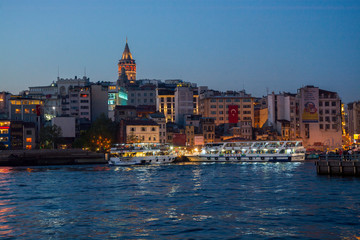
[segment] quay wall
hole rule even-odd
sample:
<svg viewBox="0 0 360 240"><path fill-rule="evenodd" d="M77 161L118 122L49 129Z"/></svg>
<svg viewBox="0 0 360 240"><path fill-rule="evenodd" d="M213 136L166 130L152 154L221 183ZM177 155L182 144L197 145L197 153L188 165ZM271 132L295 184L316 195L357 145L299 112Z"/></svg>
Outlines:
<svg viewBox="0 0 360 240"><path fill-rule="evenodd" d="M58 149L51 150L47 149L43 149L41 150L8 150L0 151L0 166L30 166L53 165L62 165L85 164L103 164L107 163L103 153L97 153L86 151L79 149L64 149L66 150Z"/></svg>
<svg viewBox="0 0 360 240"><path fill-rule="evenodd" d="M353 160L349 161L327 160L329 161L320 160L315 162L317 174L322 175L335 175L352 176L356 176L360 177L360 161Z"/></svg>

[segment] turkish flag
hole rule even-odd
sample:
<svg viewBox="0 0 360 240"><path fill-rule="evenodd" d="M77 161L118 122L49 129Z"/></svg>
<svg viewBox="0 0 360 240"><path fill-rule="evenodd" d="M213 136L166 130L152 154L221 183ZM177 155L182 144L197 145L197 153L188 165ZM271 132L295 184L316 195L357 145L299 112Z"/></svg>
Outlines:
<svg viewBox="0 0 360 240"><path fill-rule="evenodd" d="M36 112L37 116L40 116L41 114L41 106L40 105L36 105Z"/></svg>
<svg viewBox="0 0 360 240"><path fill-rule="evenodd" d="M238 123L238 105L229 105L228 108L228 115L229 123Z"/></svg>

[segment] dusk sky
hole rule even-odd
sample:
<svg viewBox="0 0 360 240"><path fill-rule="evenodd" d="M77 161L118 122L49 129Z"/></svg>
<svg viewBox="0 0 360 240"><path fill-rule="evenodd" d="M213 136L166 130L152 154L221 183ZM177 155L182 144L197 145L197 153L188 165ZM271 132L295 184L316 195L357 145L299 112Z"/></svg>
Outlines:
<svg viewBox="0 0 360 240"><path fill-rule="evenodd" d="M314 85L326 90L338 92L342 100L346 103L360 100L360 0L344 0L304 1L292 0L276 1L262 0L245 1L240 0L166 1L137 0L133 1L65 1L33 1L0 0L0 71L1 91L8 91L14 94L31 86L43 86L55 81L58 75L62 78L82 77L86 67L86 74L92 82L103 81L115 81L117 77L117 64L122 54L127 36L129 46L137 65L137 79L180 79L218 90L242 90L244 85L246 91L256 97L266 95L267 91L276 93L284 91L296 93L297 89L306 85Z"/></svg>

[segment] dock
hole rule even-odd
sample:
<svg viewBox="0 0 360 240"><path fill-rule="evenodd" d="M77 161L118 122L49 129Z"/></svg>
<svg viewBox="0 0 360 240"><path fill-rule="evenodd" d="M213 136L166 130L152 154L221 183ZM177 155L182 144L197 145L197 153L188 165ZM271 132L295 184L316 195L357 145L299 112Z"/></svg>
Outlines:
<svg viewBox="0 0 360 240"><path fill-rule="evenodd" d="M360 177L360 161L358 160L348 160L344 161L338 160L319 160L315 162L317 174L322 175L330 175L351 176L355 176Z"/></svg>
<svg viewBox="0 0 360 240"><path fill-rule="evenodd" d="M86 164L103 164L107 163L104 156L104 153L97 153L83 150L79 149L52 149L54 150L46 149L40 150L8 150L0 151L0 166L33 166L56 165L63 165Z"/></svg>

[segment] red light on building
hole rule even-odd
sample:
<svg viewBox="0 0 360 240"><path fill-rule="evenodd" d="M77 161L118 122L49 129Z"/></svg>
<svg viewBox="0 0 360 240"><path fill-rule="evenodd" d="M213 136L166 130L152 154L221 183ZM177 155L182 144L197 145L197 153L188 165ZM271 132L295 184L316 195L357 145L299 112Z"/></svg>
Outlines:
<svg viewBox="0 0 360 240"><path fill-rule="evenodd" d="M36 115L39 116L41 115L41 105L36 105Z"/></svg>

